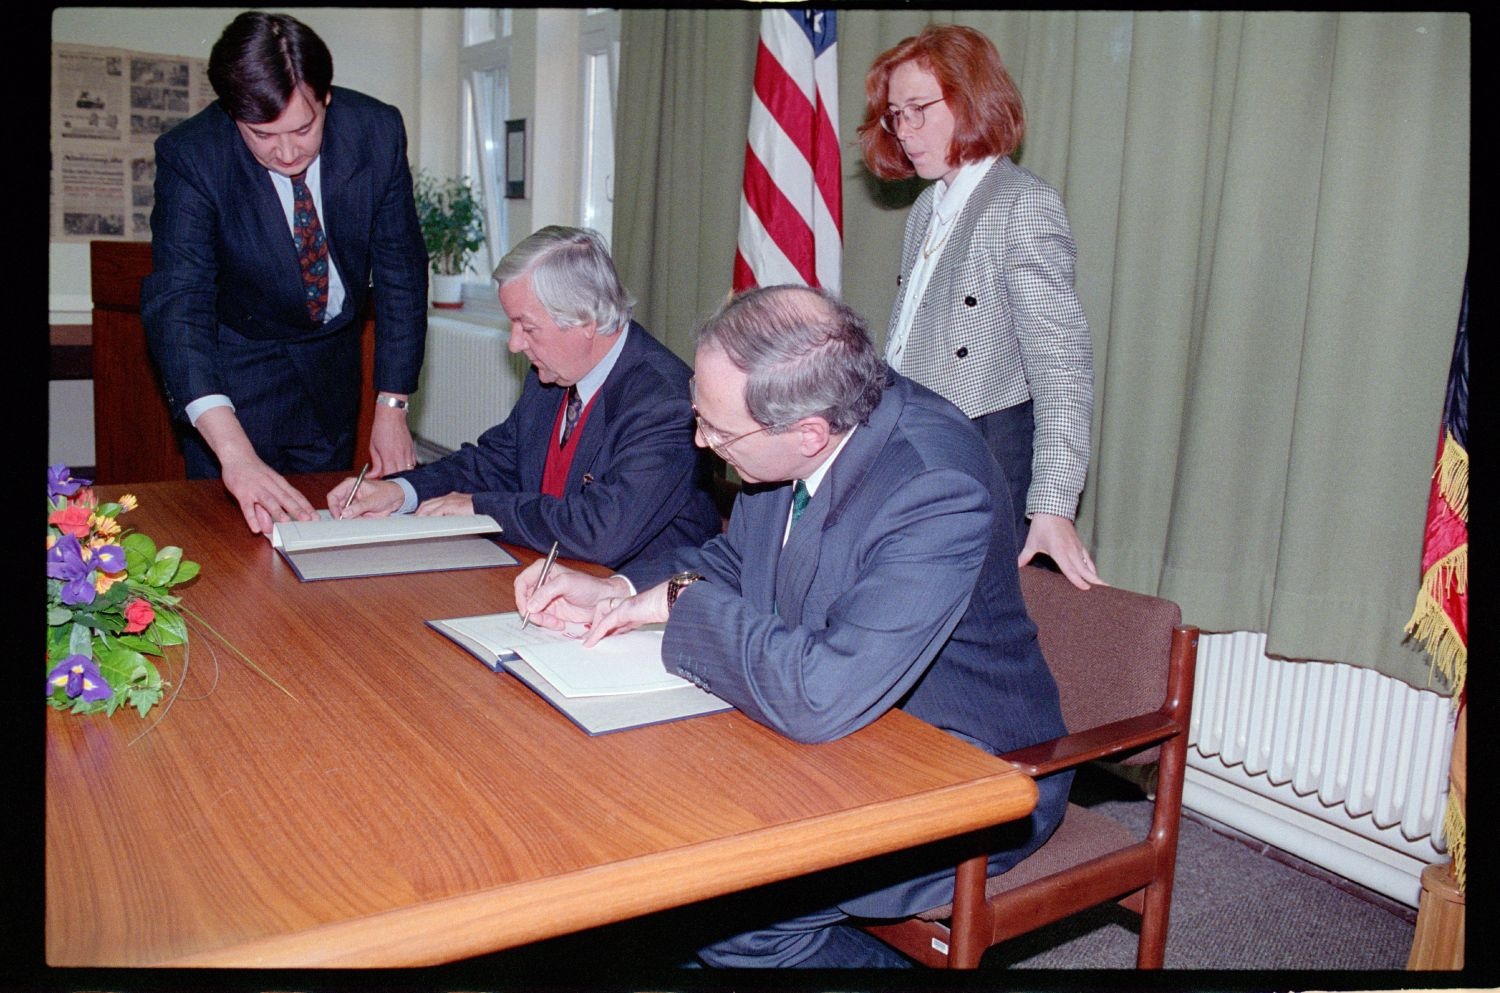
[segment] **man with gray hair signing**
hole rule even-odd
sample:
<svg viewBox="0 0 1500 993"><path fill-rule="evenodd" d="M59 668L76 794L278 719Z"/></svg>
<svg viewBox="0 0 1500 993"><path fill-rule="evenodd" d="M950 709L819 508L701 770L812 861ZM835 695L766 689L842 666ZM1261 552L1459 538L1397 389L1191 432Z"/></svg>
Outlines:
<svg viewBox="0 0 1500 993"><path fill-rule="evenodd" d="M327 495L328 507L338 516L488 514L501 524L503 540L545 551L555 539L561 556L600 563L631 575L680 546L696 546L722 528L707 486L708 470L694 444L687 366L632 319L633 301L621 283L601 236L588 229L548 226L525 238L503 258L495 271L501 305L510 322L509 351L526 355L532 365L517 403L506 420L437 462L381 480L365 480L347 511L343 506L356 481L346 478Z"/></svg>
<svg viewBox="0 0 1500 993"><path fill-rule="evenodd" d="M639 592L623 577L599 578L556 566L539 590L537 566L527 568L516 580L517 605L544 627L588 624L587 646L617 631L665 621L662 655L666 668L728 701L749 717L801 742L822 742L855 732L895 706L993 754L1063 734L1057 693L1020 595L1012 512L1003 478L978 431L953 404L885 367L860 316L828 294L804 287L770 287L735 297L698 329L693 383L698 442L734 465L744 483L725 533L673 557L674 574ZM733 927L698 950L697 958L711 966L896 966L908 961L848 921L898 918L948 902L954 874L919 857L882 866L882 878L861 877L862 890L808 894ZM990 858L990 874L1005 871L1042 844L1062 818L1070 776L1044 779L1034 814L1006 830L1009 844Z"/></svg>

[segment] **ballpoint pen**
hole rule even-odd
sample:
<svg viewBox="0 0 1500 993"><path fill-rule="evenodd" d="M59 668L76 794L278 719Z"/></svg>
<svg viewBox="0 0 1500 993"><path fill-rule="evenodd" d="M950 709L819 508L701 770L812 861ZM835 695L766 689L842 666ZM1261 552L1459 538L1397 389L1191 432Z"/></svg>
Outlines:
<svg viewBox="0 0 1500 993"><path fill-rule="evenodd" d="M340 513L341 519L355 498L369 468L370 464L366 462L360 471Z"/></svg>
<svg viewBox="0 0 1500 993"><path fill-rule="evenodd" d="M558 542L554 541L545 560L536 585L533 592L539 591L546 580L558 553ZM520 626L521 630L525 630L529 621L530 607L523 614Z"/></svg>

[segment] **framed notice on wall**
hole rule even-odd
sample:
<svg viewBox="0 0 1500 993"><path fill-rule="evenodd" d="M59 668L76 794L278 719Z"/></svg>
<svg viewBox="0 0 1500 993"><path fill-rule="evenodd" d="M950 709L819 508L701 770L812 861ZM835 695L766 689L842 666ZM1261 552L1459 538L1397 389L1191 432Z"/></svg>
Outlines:
<svg viewBox="0 0 1500 993"><path fill-rule="evenodd" d="M526 161L526 123L524 119L506 121L505 128L505 197L511 199L525 199Z"/></svg>

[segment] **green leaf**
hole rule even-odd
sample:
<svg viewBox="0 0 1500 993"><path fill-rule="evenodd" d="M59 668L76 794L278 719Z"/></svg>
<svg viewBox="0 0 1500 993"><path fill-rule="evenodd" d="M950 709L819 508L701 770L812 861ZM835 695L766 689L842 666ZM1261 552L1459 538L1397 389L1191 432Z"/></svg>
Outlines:
<svg viewBox="0 0 1500 993"><path fill-rule="evenodd" d="M137 578L146 572L154 563L157 553L155 544L149 536L136 532L126 536L120 543L125 552L127 563L127 574L132 578Z"/></svg>
<svg viewBox="0 0 1500 993"><path fill-rule="evenodd" d="M155 666L147 660L132 673L128 686L124 687L126 700L135 708L143 718L149 709L161 699L163 682L159 672Z"/></svg>
<svg viewBox="0 0 1500 993"><path fill-rule="evenodd" d="M80 654L92 657L94 653L94 639L92 629L84 625L75 623L70 633L67 655Z"/></svg>
<svg viewBox="0 0 1500 993"><path fill-rule="evenodd" d="M71 647L72 625L48 628L47 642L48 668L59 663L65 658L72 654Z"/></svg>
<svg viewBox="0 0 1500 993"><path fill-rule="evenodd" d="M151 585L164 587L170 585L170 580L177 570L182 558L182 549L175 546L168 546L159 550L156 555L155 561L145 574L144 581Z"/></svg>
<svg viewBox="0 0 1500 993"><path fill-rule="evenodd" d="M162 689L158 688L130 689L125 695L130 705L134 706L140 716L144 718L153 705L159 702L163 694Z"/></svg>
<svg viewBox="0 0 1500 993"><path fill-rule="evenodd" d="M147 667L154 673L154 668L141 653L120 645L112 640L101 639L95 658L106 681L116 691L123 689L128 683L132 682L135 675L142 667Z"/></svg>
<svg viewBox="0 0 1500 993"><path fill-rule="evenodd" d="M189 560L183 560L175 574L168 585L174 586L188 581L199 575L200 567L197 562Z"/></svg>
<svg viewBox="0 0 1500 993"><path fill-rule="evenodd" d="M68 608L61 606L49 606L47 612L47 622L49 627L53 627L69 623L73 616L72 611Z"/></svg>
<svg viewBox="0 0 1500 993"><path fill-rule="evenodd" d="M125 648L147 654L159 654L158 644L143 634L122 634L115 639L116 643Z"/></svg>
<svg viewBox="0 0 1500 993"><path fill-rule="evenodd" d="M188 637L185 619L180 614L164 611L158 611L155 621L150 630L151 634L163 645L172 645L185 643Z"/></svg>

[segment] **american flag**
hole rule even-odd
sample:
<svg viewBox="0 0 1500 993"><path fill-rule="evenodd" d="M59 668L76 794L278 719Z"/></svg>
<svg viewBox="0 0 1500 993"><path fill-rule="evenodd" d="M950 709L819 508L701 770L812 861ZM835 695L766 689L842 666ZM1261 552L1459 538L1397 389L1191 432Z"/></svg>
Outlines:
<svg viewBox="0 0 1500 993"><path fill-rule="evenodd" d="M841 169L837 122L836 13L832 11L779 9L762 11L733 280L735 293L755 286L791 283L822 287L838 293L841 285L842 215Z"/></svg>

